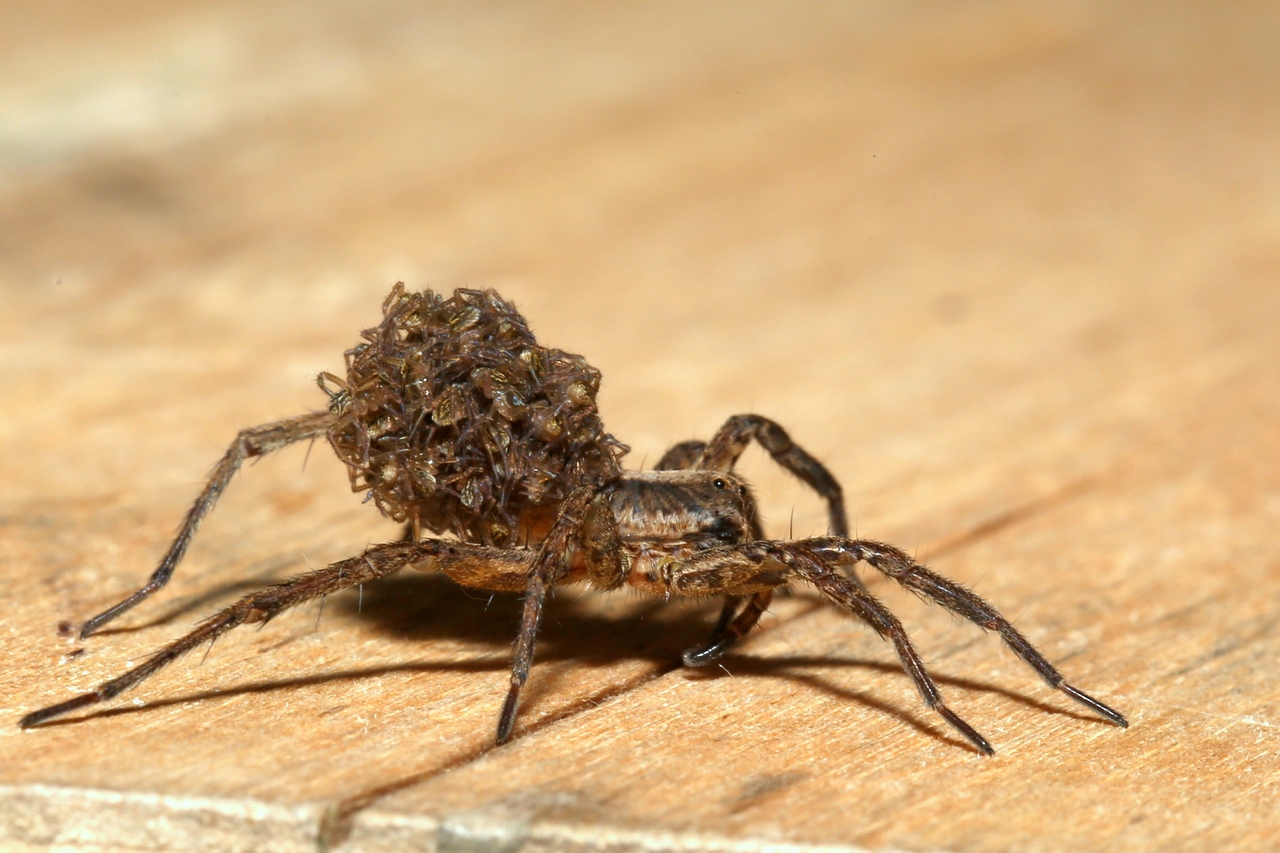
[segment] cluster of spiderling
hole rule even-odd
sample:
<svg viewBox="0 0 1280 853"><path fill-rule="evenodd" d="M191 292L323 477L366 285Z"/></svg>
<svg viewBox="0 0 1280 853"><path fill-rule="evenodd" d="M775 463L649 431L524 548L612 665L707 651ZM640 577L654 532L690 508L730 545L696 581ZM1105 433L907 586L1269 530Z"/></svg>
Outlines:
<svg viewBox="0 0 1280 853"><path fill-rule="evenodd" d="M385 516L438 533L450 533L466 540L502 546L515 542L521 516L531 508L560 502L576 488L593 485L617 474L627 448L604 430L595 404L601 374L580 356L538 345L522 315L493 291L457 290L449 299L429 291L409 293L398 283L383 305L384 321L361 334L365 341L346 353L347 380L323 373L319 379L337 419L327 435L338 456L348 467L354 491L367 491Z"/></svg>

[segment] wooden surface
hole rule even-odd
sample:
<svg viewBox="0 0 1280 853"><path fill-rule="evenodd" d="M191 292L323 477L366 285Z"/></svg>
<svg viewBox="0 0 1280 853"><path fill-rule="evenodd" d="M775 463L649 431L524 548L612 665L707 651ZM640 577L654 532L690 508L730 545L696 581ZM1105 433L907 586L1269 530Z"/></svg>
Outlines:
<svg viewBox="0 0 1280 853"><path fill-rule="evenodd" d="M0 15L0 395L0 564L7 663L0 678L0 846L17 850L783 850L1255 850L1274 844L1280 804L1280 585L1280 20L1274 3L646 4L138 3L7 3ZM20 714L94 686L250 587L349 555L396 532L353 494L327 447L290 449L246 469L204 529L169 589L87 644L57 636L58 621L91 616L145 579L211 465L238 428L321 406L315 371L335 370L395 279L417 287L496 287L520 306L544 343L586 354L604 373L603 416L640 465L742 410L774 416L841 477L858 534L899 543L996 603L1074 682L1130 715L1127 732L1105 725L1046 688L993 639L875 578L869 582L906 621L953 707L993 742L999 754L983 759L922 706L885 643L803 591L778 602L749 641L709 673L677 669L678 651L704 637L715 606L565 593L552 604L514 743L491 749L519 600L465 592L434 576L400 576L228 637L110 705L28 733L15 727ZM821 506L753 450L744 461L776 536L822 533Z"/></svg>

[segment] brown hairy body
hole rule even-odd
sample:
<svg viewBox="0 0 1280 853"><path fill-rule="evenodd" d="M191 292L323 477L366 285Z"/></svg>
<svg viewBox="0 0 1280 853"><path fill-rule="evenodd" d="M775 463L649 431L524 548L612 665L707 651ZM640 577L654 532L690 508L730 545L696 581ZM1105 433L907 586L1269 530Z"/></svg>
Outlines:
<svg viewBox="0 0 1280 853"><path fill-rule="evenodd" d="M384 321L363 333L364 342L346 353L347 377L320 374L320 387L329 395L328 409L241 431L214 470L157 570L140 590L82 625L80 636L89 636L167 584L196 530L244 461L303 440L326 437L348 469L353 490L366 492L382 513L406 525L402 540L370 547L362 554L245 596L121 676L71 700L27 714L23 728L114 697L135 686L178 657L242 624L266 622L285 609L406 568L442 572L465 587L526 593L507 696L498 721L497 741L511 737L547 591L556 584L585 582L602 591L626 586L660 596L720 596L725 602L708 642L683 654L686 666L703 666L719 658L756 625L777 589L803 582L890 641L925 702L985 755L994 751L986 739L947 707L901 623L851 572L862 561L910 590L987 630L992 630L1047 683L1119 726L1128 726L1123 715L1075 688L992 606L963 586L934 573L892 545L849 538L841 488L828 469L794 443L778 423L756 415L732 416L710 440L677 443L651 472L626 472L619 462L628 449L602 428L595 401L601 375L580 356L540 346L515 308L492 291L458 290L448 299L431 292L407 293L397 284L384 304ZM827 502L830 536L788 541L765 539L748 485L731 471L752 440Z"/></svg>

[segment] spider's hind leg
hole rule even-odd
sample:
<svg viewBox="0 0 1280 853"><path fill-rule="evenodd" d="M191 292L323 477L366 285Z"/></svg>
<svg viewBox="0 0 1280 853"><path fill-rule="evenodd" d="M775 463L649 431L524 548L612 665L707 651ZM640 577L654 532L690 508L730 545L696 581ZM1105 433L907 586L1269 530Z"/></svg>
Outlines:
<svg viewBox="0 0 1280 853"><path fill-rule="evenodd" d="M212 509L232 478L247 458L260 456L299 441L321 437L333 423L335 416L326 411L286 419L242 430L237 436L209 477L203 490L185 517L173 542L159 565L145 584L128 597L83 623L80 632L80 639L86 638L166 585L184 554L202 520Z"/></svg>
<svg viewBox="0 0 1280 853"><path fill-rule="evenodd" d="M211 643L227 632L243 624L267 622L284 610L322 596L384 576L430 555L430 543L413 544L391 543L371 547L361 555L340 561L320 570L301 575L250 594L201 623L188 634L161 648L142 663L120 676L105 682L93 691L59 704L33 712L20 720L21 727L28 728L69 712L113 698L134 687L183 655L205 643Z"/></svg>

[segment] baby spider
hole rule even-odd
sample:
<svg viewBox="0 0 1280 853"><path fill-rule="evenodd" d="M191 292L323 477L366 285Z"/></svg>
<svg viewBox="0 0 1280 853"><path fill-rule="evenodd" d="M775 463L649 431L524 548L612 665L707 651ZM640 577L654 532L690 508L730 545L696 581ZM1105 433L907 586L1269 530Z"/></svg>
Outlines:
<svg viewBox="0 0 1280 853"><path fill-rule="evenodd" d="M328 409L240 431L210 477L159 566L142 588L81 626L80 638L89 636L166 585L197 529L244 460L324 435L348 469L353 489L366 492L385 515L406 525L403 538L246 596L96 690L26 715L24 728L120 695L182 655L242 624L266 622L285 609L406 568L441 571L464 587L525 593L509 688L498 722L498 743L512 734L520 692L529 674L544 601L551 586L585 581L604 591L627 586L658 595L723 596L723 609L708 642L683 653L684 664L694 667L712 663L755 626L777 589L801 581L889 641L927 704L985 755L994 753L989 741L948 708L899 620L844 567L859 561L986 630L994 630L1045 682L1119 726L1128 726L1123 715L1073 687L998 611L968 589L925 568L895 546L849 538L841 488L825 467L796 444L776 422L754 415L734 415L708 442L690 441L671 447L652 472L623 471L619 461L628 449L604 430L595 405L601 375L580 356L540 346L515 308L492 291L457 290L449 299L431 292L408 293L398 283L384 303L382 323L361 333L364 341L346 353L347 378L321 373L318 384L329 395ZM778 463L826 500L831 535L792 541L765 539L748 485L731 470L753 439Z"/></svg>

